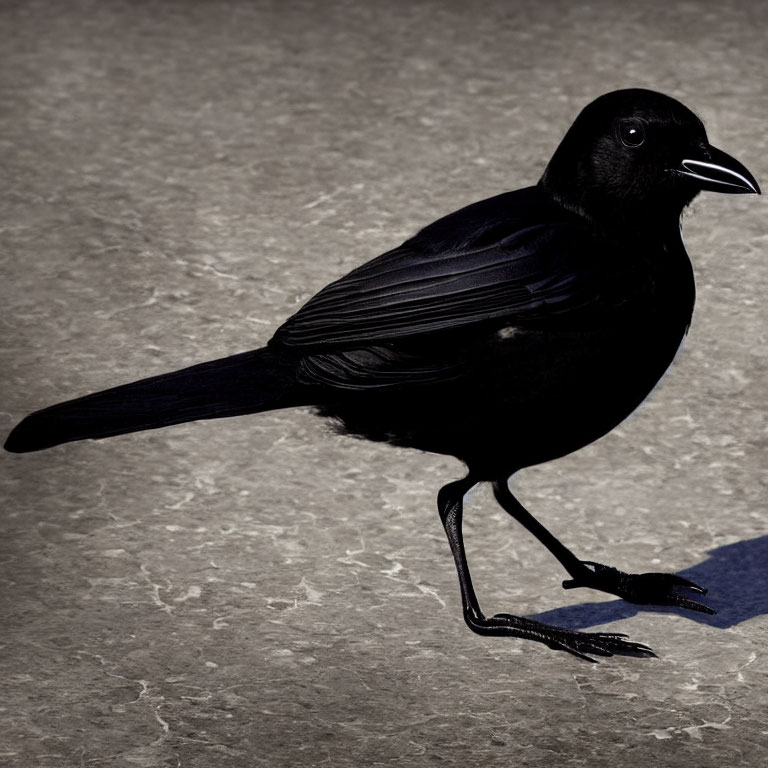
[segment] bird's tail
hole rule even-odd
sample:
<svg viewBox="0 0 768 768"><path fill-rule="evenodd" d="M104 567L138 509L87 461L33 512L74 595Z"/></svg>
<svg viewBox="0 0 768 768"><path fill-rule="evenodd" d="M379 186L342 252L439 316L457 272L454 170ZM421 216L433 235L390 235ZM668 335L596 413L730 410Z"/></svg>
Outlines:
<svg viewBox="0 0 768 768"><path fill-rule="evenodd" d="M15 427L5 442L5 450L19 453L40 450L67 442L90 438L100 438L198 420L247 414L301 404L295 396L295 382L290 372L281 369L273 352L267 347L197 365L173 372L145 379L58 404L30 414Z"/></svg>

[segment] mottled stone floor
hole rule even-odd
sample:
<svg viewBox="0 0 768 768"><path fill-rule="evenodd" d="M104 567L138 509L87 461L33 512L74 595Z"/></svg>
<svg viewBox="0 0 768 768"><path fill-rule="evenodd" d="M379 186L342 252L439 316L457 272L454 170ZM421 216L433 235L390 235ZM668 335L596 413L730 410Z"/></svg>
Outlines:
<svg viewBox="0 0 768 768"><path fill-rule="evenodd" d="M578 454L519 475L521 499L580 555L631 570L674 569L708 585L716 618L637 609L593 592L560 590L561 568L480 491L468 509L468 549L483 605L577 627L610 626L654 647L658 660L612 658L594 666L532 644L474 637L461 622L455 571L435 510L435 491L461 470L454 461L341 438L303 410L189 425L97 443L72 444L39 454L2 456L0 763L8 768L290 766L608 766L717 768L768 765L768 538L767 493L768 223L765 198L708 195L696 202L684 225L698 275L699 305L682 355L649 402L617 431ZM26 412L75 395L256 346L313 291L439 216L467 202L535 181L564 130L586 101L610 89L637 84L669 92L700 112L713 139L768 183L767 4L760 2L467 2L451 1L175 2L8 0L0 4L0 274L2 297L2 427L8 428Z"/></svg>

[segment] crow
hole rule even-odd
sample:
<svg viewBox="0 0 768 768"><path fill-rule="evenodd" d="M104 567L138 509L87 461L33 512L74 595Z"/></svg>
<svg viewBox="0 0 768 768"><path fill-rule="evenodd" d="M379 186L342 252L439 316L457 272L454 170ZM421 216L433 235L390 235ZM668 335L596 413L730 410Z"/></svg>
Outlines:
<svg viewBox="0 0 768 768"><path fill-rule="evenodd" d="M564 588L589 587L641 604L670 605L713 614L713 610L693 599L707 591L673 573L630 574L576 557L523 507L510 490L509 480L518 470L567 455L607 434L643 401L673 360L691 321L695 295L692 267L680 236L681 213L701 190L759 194L758 182L742 164L710 144L700 118L674 98L646 89L625 89L602 95L582 110L560 143L537 184L471 204L432 223L398 247L366 263L322 289L280 327L265 347L91 394L32 413L13 429L4 446L9 452L29 452L85 438L101 438L195 420L226 417L297 406L312 406L350 435L459 458L468 474L441 488L436 500L458 573L465 622L476 634L528 638L594 663L592 656L654 656L653 650L620 634L571 631L507 613L484 616L473 588L462 538L463 497L478 483L491 482L497 502L549 550L570 575Z"/></svg>

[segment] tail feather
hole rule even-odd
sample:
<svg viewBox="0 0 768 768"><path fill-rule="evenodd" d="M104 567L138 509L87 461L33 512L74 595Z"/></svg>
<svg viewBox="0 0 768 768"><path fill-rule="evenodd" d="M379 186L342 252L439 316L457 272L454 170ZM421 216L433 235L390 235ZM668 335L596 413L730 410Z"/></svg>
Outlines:
<svg viewBox="0 0 768 768"><path fill-rule="evenodd" d="M267 347L200 364L177 371L145 379L58 404L30 414L15 427L6 440L5 449L16 453L40 450L67 442L90 438L102 438L197 420L226 417L297 405L294 378L279 366L273 352Z"/></svg>

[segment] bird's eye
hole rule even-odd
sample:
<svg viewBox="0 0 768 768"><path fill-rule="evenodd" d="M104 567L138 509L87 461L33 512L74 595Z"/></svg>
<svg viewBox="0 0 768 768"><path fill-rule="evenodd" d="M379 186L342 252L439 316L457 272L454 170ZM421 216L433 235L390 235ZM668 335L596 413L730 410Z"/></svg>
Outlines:
<svg viewBox="0 0 768 768"><path fill-rule="evenodd" d="M642 122L638 119L626 119L619 122L619 135L622 142L626 147L634 148L643 144L645 140L645 128Z"/></svg>

